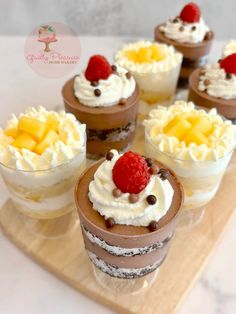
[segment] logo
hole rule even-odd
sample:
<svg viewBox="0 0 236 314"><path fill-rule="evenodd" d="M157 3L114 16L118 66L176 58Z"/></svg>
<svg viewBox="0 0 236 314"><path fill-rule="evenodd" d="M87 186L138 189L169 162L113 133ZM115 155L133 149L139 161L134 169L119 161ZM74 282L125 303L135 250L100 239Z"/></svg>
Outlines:
<svg viewBox="0 0 236 314"><path fill-rule="evenodd" d="M79 39L73 31L66 24L55 22L50 22L36 27L27 38L25 44L25 49L24 51L25 59L27 63L35 73L47 78L60 78L70 73L78 64L80 60L81 48Z"/></svg>

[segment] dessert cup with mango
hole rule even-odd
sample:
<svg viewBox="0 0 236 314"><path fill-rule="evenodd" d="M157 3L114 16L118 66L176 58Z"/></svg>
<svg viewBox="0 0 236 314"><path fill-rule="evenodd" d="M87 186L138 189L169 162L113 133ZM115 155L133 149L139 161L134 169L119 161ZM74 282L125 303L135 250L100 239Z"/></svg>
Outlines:
<svg viewBox="0 0 236 314"><path fill-rule="evenodd" d="M168 108L161 106L150 112L149 119L144 121L145 131L145 149L147 156L162 162L175 171L183 186L185 194L184 208L189 210L203 208L215 195L220 185L223 176L232 156L235 145L235 126L232 125L231 121L225 120L217 113L216 109L212 109L208 112L195 106L192 102L176 101L173 105Z"/></svg>
<svg viewBox="0 0 236 314"><path fill-rule="evenodd" d="M178 16L168 20L167 22L161 24L156 27L154 36L156 41L164 43L168 45L173 45L178 51L182 53L184 57L180 73L180 79L178 83L186 85L188 82L189 75L196 69L206 64L214 36L213 32L209 28L205 23L204 19L202 18L200 9L197 4L192 2L185 5Z"/></svg>
<svg viewBox="0 0 236 314"><path fill-rule="evenodd" d="M138 109L139 91L138 87L132 75L128 71L117 65L110 65L104 56L98 55L93 55L89 61L86 70L80 74L66 82L62 90L63 99L66 111L72 113L83 123L87 124L87 157L97 159L106 154L106 152L113 148L119 151L125 150L129 146L133 139L135 134L137 113Z"/></svg>
<svg viewBox="0 0 236 314"><path fill-rule="evenodd" d="M174 174L160 163L130 151L121 155L115 150L111 150L104 159L91 166L80 178L76 187L75 198L80 218L85 247L89 257L96 269L100 270L100 274L108 274L104 278L114 286L114 279L125 279L124 287L128 285L127 279L139 279L158 269L166 257L174 233L183 199L182 187Z"/></svg>
<svg viewBox="0 0 236 314"><path fill-rule="evenodd" d="M141 117L145 117L154 105L162 103L168 104L172 100L175 93L177 82L179 77L179 73L182 61L182 53L176 52L173 46L168 46L164 44L154 43L147 41L139 41L134 43L126 44L121 50L116 53L115 58L116 63L125 68L132 73L141 91L141 101L139 111Z"/></svg>
<svg viewBox="0 0 236 314"><path fill-rule="evenodd" d="M57 113L53 111L48 111L42 107L36 108L31 107L17 117L14 114L7 122L6 128L0 131L0 171L8 189L12 200L16 209L25 216L29 218L28 221L29 225L39 222L54 221L66 215L71 215L74 208L73 197L73 193L74 185L78 176L85 169L86 147L85 125L80 124L73 115L63 112Z"/></svg>

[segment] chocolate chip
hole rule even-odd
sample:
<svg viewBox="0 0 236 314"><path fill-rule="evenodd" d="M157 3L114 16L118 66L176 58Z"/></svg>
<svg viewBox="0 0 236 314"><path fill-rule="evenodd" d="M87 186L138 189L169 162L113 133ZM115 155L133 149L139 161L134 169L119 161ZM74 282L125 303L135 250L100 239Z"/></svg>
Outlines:
<svg viewBox="0 0 236 314"><path fill-rule="evenodd" d="M154 195L148 195L146 199L148 203L148 204L153 205L157 202L156 196Z"/></svg>
<svg viewBox="0 0 236 314"><path fill-rule="evenodd" d="M120 189L116 188L114 188L112 192L112 195L116 198L120 197L122 193Z"/></svg>
<svg viewBox="0 0 236 314"><path fill-rule="evenodd" d="M226 73L226 79L231 79L233 76L231 73Z"/></svg>
<svg viewBox="0 0 236 314"><path fill-rule="evenodd" d="M91 83L91 86L95 87L99 85L99 82L97 81L91 81L90 85Z"/></svg>
<svg viewBox="0 0 236 314"><path fill-rule="evenodd" d="M180 32L184 31L184 26L180 26L179 29L179 31L182 31Z"/></svg>
<svg viewBox="0 0 236 314"><path fill-rule="evenodd" d="M175 17L172 22L174 23L178 23L179 22L179 18L177 17Z"/></svg>
<svg viewBox="0 0 236 314"><path fill-rule="evenodd" d="M157 165L153 164L150 168L149 170L150 174L154 175L158 173L159 169L159 167Z"/></svg>
<svg viewBox="0 0 236 314"><path fill-rule="evenodd" d="M113 72L116 72L117 70L117 66L116 65L112 65L111 67Z"/></svg>
<svg viewBox="0 0 236 314"><path fill-rule="evenodd" d="M200 69L200 73L199 71L200 75L205 75L205 70L204 69Z"/></svg>
<svg viewBox="0 0 236 314"><path fill-rule="evenodd" d="M106 156L106 160L110 160L108 161L112 160L113 156L114 158L114 154L110 151L108 152L107 152Z"/></svg>
<svg viewBox="0 0 236 314"><path fill-rule="evenodd" d="M139 198L137 194L133 194L133 193L129 195L129 202L132 203L136 203L137 202Z"/></svg>
<svg viewBox="0 0 236 314"><path fill-rule="evenodd" d="M205 87L206 86L210 85L210 83L211 83L209 79L205 79L204 82Z"/></svg>
<svg viewBox="0 0 236 314"><path fill-rule="evenodd" d="M206 33L204 39L205 40L210 40L211 39L213 34L212 33L211 31L210 31Z"/></svg>
<svg viewBox="0 0 236 314"><path fill-rule="evenodd" d="M126 74L125 74L127 79L130 79L132 76L130 72L126 72Z"/></svg>
<svg viewBox="0 0 236 314"><path fill-rule="evenodd" d="M95 89L94 92L95 96L99 97L101 94L101 90L99 89Z"/></svg>
<svg viewBox="0 0 236 314"><path fill-rule="evenodd" d="M221 63L222 59L220 59L219 58L218 63Z"/></svg>
<svg viewBox="0 0 236 314"><path fill-rule="evenodd" d="M127 101L127 99L123 98L121 98L119 104L121 105L125 105Z"/></svg>
<svg viewBox="0 0 236 314"><path fill-rule="evenodd" d="M153 163L152 159L150 158L145 158L146 164L147 162L148 167L151 167Z"/></svg>
<svg viewBox="0 0 236 314"><path fill-rule="evenodd" d="M164 180L166 180L170 174L169 173L166 169L162 168L158 171L158 175L159 174L161 179Z"/></svg>
<svg viewBox="0 0 236 314"><path fill-rule="evenodd" d="M106 227L109 228L113 227L115 224L115 220L111 217L107 219L106 218L105 223Z"/></svg>
<svg viewBox="0 0 236 314"><path fill-rule="evenodd" d="M195 31L196 30L196 26L192 26L191 31Z"/></svg>
<svg viewBox="0 0 236 314"><path fill-rule="evenodd" d="M157 230L158 228L158 222L153 220L153 221L150 222L148 228L149 226L149 230L152 232Z"/></svg>

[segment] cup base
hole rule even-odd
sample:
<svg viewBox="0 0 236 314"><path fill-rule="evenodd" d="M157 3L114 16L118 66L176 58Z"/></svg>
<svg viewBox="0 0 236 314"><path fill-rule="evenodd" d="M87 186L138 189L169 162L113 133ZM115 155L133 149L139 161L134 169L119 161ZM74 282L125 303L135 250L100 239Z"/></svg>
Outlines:
<svg viewBox="0 0 236 314"><path fill-rule="evenodd" d="M58 239L63 237L69 234L74 231L77 227L79 223L78 215L77 214L76 210L72 210L72 211L62 216L56 218L50 219L37 219L29 217L24 215L24 225L27 230L32 234L43 239Z"/></svg>
<svg viewBox="0 0 236 314"><path fill-rule="evenodd" d="M178 230L189 229L190 229L198 225L202 220L204 216L205 212L205 206L197 208L191 209L189 209L183 208L182 212L180 213L179 222L176 229Z"/></svg>
<svg viewBox="0 0 236 314"><path fill-rule="evenodd" d="M92 265L93 269L93 273L96 280L99 285L104 289L117 296L127 295L135 295L143 292L153 284L157 277L159 271L159 267L153 272L146 275L142 277L134 279L126 279L116 278L109 275L105 273L98 268L94 265Z"/></svg>

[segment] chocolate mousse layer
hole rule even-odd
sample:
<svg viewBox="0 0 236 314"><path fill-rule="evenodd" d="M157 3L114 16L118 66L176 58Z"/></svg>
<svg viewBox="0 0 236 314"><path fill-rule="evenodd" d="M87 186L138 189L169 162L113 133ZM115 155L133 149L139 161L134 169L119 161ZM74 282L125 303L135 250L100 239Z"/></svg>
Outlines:
<svg viewBox="0 0 236 314"><path fill-rule="evenodd" d="M210 51L214 35L212 31L209 31L206 35L203 41L199 43L181 43L171 39L167 38L164 34L160 29L163 24L156 26L154 33L154 37L156 41L170 45L174 45L175 49L182 53L184 56L180 73L180 77L182 80L187 80L189 76L195 69L204 65L207 63L207 57Z"/></svg>
<svg viewBox="0 0 236 314"><path fill-rule="evenodd" d="M201 69L196 69L191 75L189 79L189 93L188 100L194 102L196 105L205 107L210 108L216 108L220 114L224 116L229 119L236 119L236 99L224 99L211 96L206 93L208 92L203 91L203 92L198 90L198 89L200 74Z"/></svg>
<svg viewBox="0 0 236 314"><path fill-rule="evenodd" d="M137 86L133 94L129 98L121 100L119 104L108 107L91 107L83 105L75 96L73 86L74 82L74 78L71 78L64 86L62 90L62 94L66 111L74 114L81 123L85 123L87 126L87 137L88 145L87 150L89 154L95 154L99 157L105 155L108 150L114 148L114 149L123 150L130 142L133 139L135 130L135 124L138 110L139 90ZM122 132L122 136L117 136ZM102 144L105 140L106 144Z"/></svg>
<svg viewBox="0 0 236 314"><path fill-rule="evenodd" d="M178 215L183 202L183 190L178 180L173 172L168 169L170 173L168 179L174 191L173 199L170 207L167 213L158 222L158 226L156 230L151 232L148 227L144 227L116 224L111 228L106 228L105 220L94 208L88 197L89 188L89 184L93 179L96 171L103 160L90 167L80 178L77 184L75 192L75 199L79 214L86 249L90 258L95 265L103 271L113 276L123 278L135 278L145 275L159 267L166 257L175 228L178 221ZM161 163L155 162L160 168L165 168Z"/></svg>

